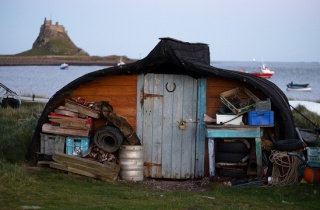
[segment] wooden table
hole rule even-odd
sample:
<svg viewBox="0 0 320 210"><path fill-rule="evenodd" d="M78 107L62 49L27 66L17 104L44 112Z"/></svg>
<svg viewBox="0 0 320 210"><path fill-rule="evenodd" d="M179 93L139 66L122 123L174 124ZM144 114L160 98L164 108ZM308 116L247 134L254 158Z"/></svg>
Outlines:
<svg viewBox="0 0 320 210"><path fill-rule="evenodd" d="M263 127L271 127L269 126L265 126L259 127L261 126L237 125L207 125L206 128L206 136L208 139L209 160L209 164L210 178L211 178L215 176L215 152L214 148L215 138L254 138L255 140L256 157L257 165L257 174L260 175L262 170L262 155L261 142L261 138L263 134Z"/></svg>

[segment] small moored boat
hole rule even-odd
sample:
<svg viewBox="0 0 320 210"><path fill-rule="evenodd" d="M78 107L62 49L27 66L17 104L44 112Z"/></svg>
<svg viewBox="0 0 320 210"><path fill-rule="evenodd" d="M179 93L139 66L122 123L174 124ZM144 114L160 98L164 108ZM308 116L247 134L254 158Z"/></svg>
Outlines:
<svg viewBox="0 0 320 210"><path fill-rule="evenodd" d="M306 83L302 84L290 82L290 83L287 84L287 90L290 91L311 91L311 86L310 88L308 83Z"/></svg>
<svg viewBox="0 0 320 210"><path fill-rule="evenodd" d="M67 69L68 68L68 64L64 63L60 65L60 69Z"/></svg>
<svg viewBox="0 0 320 210"><path fill-rule="evenodd" d="M117 62L117 66L120 66L125 65L125 62L122 61L122 57L120 57L120 59L118 63Z"/></svg>

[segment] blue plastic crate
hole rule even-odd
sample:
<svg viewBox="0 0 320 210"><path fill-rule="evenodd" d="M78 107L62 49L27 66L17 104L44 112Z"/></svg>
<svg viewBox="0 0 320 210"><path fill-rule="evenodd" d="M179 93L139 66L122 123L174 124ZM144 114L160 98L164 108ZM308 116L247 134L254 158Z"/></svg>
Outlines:
<svg viewBox="0 0 320 210"><path fill-rule="evenodd" d="M86 137L66 137L66 154L70 155L81 156L83 157L84 156L89 152L90 143L90 139Z"/></svg>
<svg viewBox="0 0 320 210"><path fill-rule="evenodd" d="M274 123L274 112L272 111L265 110L261 110L259 111L250 111L248 114L248 125L273 125Z"/></svg>

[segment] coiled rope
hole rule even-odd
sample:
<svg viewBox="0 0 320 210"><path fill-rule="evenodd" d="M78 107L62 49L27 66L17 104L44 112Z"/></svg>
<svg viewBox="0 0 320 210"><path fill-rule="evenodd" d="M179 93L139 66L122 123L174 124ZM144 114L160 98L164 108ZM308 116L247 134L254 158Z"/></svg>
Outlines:
<svg viewBox="0 0 320 210"><path fill-rule="evenodd" d="M272 181L271 185L283 185L293 183L298 181L298 168L300 163L298 159L294 157L289 156L286 151L271 150L271 154L269 158L269 160L273 163L272 176Z"/></svg>

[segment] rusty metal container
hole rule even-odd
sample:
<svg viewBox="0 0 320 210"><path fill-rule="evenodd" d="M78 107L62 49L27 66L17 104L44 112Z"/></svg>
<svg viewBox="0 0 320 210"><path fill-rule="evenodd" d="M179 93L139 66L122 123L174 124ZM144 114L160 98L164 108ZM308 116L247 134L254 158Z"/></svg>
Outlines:
<svg viewBox="0 0 320 210"><path fill-rule="evenodd" d="M121 145L119 149L120 174L120 178L124 180L135 181L143 181L144 175L143 177L144 165L144 147L139 145Z"/></svg>

